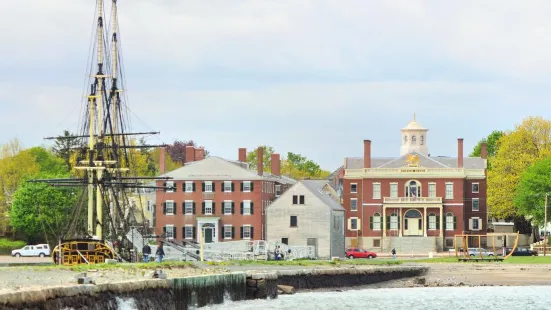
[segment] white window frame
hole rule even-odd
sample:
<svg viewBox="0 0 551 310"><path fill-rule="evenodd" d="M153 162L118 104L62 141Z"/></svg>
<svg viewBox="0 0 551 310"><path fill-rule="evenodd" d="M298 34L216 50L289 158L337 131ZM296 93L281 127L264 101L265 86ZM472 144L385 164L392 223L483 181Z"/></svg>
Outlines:
<svg viewBox="0 0 551 310"><path fill-rule="evenodd" d="M174 181L167 181L166 184L166 192L169 193L174 193L176 190Z"/></svg>
<svg viewBox="0 0 551 310"><path fill-rule="evenodd" d="M454 222L454 215L451 213L447 213L445 218L446 222L445 229L447 231L452 231L454 230L453 226Z"/></svg>
<svg viewBox="0 0 551 310"><path fill-rule="evenodd" d="M232 181L224 181L223 184L223 192L230 193L228 192L232 192Z"/></svg>
<svg viewBox="0 0 551 310"><path fill-rule="evenodd" d="M373 185L373 199L381 199L381 183L379 182L374 182Z"/></svg>
<svg viewBox="0 0 551 310"><path fill-rule="evenodd" d="M193 181L185 181L185 192L188 193L192 193L193 191Z"/></svg>
<svg viewBox="0 0 551 310"><path fill-rule="evenodd" d="M428 197L436 197L436 183L434 182L429 182L428 185Z"/></svg>
<svg viewBox="0 0 551 310"><path fill-rule="evenodd" d="M251 215L251 200L243 200L243 215Z"/></svg>
<svg viewBox="0 0 551 310"><path fill-rule="evenodd" d="M351 183L350 186L350 193L357 193L358 191L358 184L356 183ZM355 190L353 190L353 186L355 186Z"/></svg>
<svg viewBox="0 0 551 310"><path fill-rule="evenodd" d="M212 209L213 200L205 200L205 211L204 215L212 215L213 213L213 207Z"/></svg>
<svg viewBox="0 0 551 310"><path fill-rule="evenodd" d="M275 191L276 197L280 196L281 194L281 185L277 184L279 185L275 185Z"/></svg>
<svg viewBox="0 0 551 310"><path fill-rule="evenodd" d="M232 229L233 225L230 225L226 224L222 227L224 228L223 235L223 239L228 240L234 239L232 237ZM228 236L226 235L227 233L228 235Z"/></svg>
<svg viewBox="0 0 551 310"><path fill-rule="evenodd" d="M184 214L187 215L192 215L193 213L193 200L185 200L184 203Z"/></svg>
<svg viewBox="0 0 551 310"><path fill-rule="evenodd" d="M192 240L193 238L193 229L194 229L193 225L187 224L183 227L185 227L184 232L184 239L188 240ZM188 235L189 233L189 237Z"/></svg>
<svg viewBox="0 0 551 310"><path fill-rule="evenodd" d="M380 214L379 213L375 213L373 217L373 231L380 231L382 228L382 218Z"/></svg>
<svg viewBox="0 0 551 310"><path fill-rule="evenodd" d="M173 240L174 238L174 225L172 224L167 224L166 226L165 224L166 235L166 239L169 240Z"/></svg>
<svg viewBox="0 0 551 310"><path fill-rule="evenodd" d="M393 198L398 198L398 183L396 182L392 182L394 183L390 183L390 197Z"/></svg>
<svg viewBox="0 0 551 310"><path fill-rule="evenodd" d="M476 212L480 211L480 202L479 198L473 198L472 201L472 211L478 211ZM477 203L477 207L475 210L475 200Z"/></svg>
<svg viewBox="0 0 551 310"><path fill-rule="evenodd" d="M428 222L429 220L428 226L428 230L437 230L436 224L437 218L436 219L436 214L432 213L429 213L429 217Z"/></svg>
<svg viewBox="0 0 551 310"><path fill-rule="evenodd" d="M350 201L350 211L358 211L358 199L356 198L351 198ZM353 209L354 203L352 202L355 202L355 206Z"/></svg>
<svg viewBox="0 0 551 310"><path fill-rule="evenodd" d="M242 225L243 229L243 240L250 240L251 238L251 225L249 224L245 225Z"/></svg>
<svg viewBox="0 0 551 310"><path fill-rule="evenodd" d="M350 225L349 230L355 231L359 230L359 226L358 223L359 219L356 217L351 217L350 220ZM353 224L355 220L356 225L355 229Z"/></svg>
<svg viewBox="0 0 551 310"><path fill-rule="evenodd" d="M474 231L478 231L482 230L482 220L478 217L474 217L470 218L470 230ZM475 221L477 224L477 228L475 228L475 224L474 226Z"/></svg>
<svg viewBox="0 0 551 310"><path fill-rule="evenodd" d="M166 215L175 215L175 202L172 200L167 200L166 202L165 200L166 210ZM169 213L169 203L171 208Z"/></svg>
<svg viewBox="0 0 551 310"><path fill-rule="evenodd" d="M398 230L399 223L398 216L399 215L391 215L390 218L390 230ZM394 212L393 214L395 214Z"/></svg>
<svg viewBox="0 0 551 310"><path fill-rule="evenodd" d="M446 182L445 197L445 199L453 199L454 197L453 184L454 186L453 182ZM451 190L448 190L448 189L450 186Z"/></svg>
<svg viewBox="0 0 551 310"><path fill-rule="evenodd" d="M231 215L232 213L232 201L230 200L224 200L223 205L223 214L226 215Z"/></svg>
<svg viewBox="0 0 551 310"><path fill-rule="evenodd" d="M251 181L244 181L242 182L243 186L243 192L251 192Z"/></svg>
<svg viewBox="0 0 551 310"><path fill-rule="evenodd" d="M211 181L205 181L204 183L205 189L204 193L205 192L207 193L211 193L213 192L212 188L213 190L213 182Z"/></svg>
<svg viewBox="0 0 551 310"><path fill-rule="evenodd" d="M480 187L479 183L472 183L471 188L472 189L472 193L479 193L480 189ZM475 184L477 188L476 192L474 188L475 187Z"/></svg>

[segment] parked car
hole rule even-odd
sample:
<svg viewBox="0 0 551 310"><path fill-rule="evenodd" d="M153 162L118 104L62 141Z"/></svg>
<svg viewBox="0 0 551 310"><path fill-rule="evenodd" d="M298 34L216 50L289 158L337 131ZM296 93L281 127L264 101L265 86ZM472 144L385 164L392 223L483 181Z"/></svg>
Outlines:
<svg viewBox="0 0 551 310"><path fill-rule="evenodd" d="M516 248L512 255L513 256L538 256L538 252L534 250L529 250L531 249L520 247L522 248ZM506 255L507 255L511 252L511 248L507 248L506 251Z"/></svg>
<svg viewBox="0 0 551 310"><path fill-rule="evenodd" d="M23 256L37 256L41 257L50 256L50 249L48 244L39 244L37 245L28 245L20 249L12 250L11 255L14 256L18 257Z"/></svg>
<svg viewBox="0 0 551 310"><path fill-rule="evenodd" d="M378 257L376 253L367 251L363 249L355 248L348 248L346 252L346 256L351 259L360 258L366 258L370 259Z"/></svg>
<svg viewBox="0 0 551 310"><path fill-rule="evenodd" d="M468 249L470 257L471 256L481 256L482 253L482 256L495 256L495 254L493 251L489 251L483 248L470 248Z"/></svg>

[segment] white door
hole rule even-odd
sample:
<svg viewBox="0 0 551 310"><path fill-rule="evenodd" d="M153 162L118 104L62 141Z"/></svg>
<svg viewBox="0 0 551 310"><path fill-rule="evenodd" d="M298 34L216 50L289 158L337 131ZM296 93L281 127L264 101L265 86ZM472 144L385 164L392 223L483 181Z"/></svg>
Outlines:
<svg viewBox="0 0 551 310"><path fill-rule="evenodd" d="M417 236L422 234L422 233L419 228L422 224L420 218L406 218L405 221L407 221L406 226L407 228L405 232L405 235L410 236Z"/></svg>

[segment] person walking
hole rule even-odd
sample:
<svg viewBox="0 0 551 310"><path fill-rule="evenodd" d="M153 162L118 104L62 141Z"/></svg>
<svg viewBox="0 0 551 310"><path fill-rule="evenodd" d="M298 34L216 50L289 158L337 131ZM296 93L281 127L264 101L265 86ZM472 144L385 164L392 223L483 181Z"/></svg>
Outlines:
<svg viewBox="0 0 551 310"><path fill-rule="evenodd" d="M145 244L142 251L143 255L143 259L145 263L149 262L149 256L151 253L151 249L149 245L147 244Z"/></svg>
<svg viewBox="0 0 551 310"><path fill-rule="evenodd" d="M157 260L158 263L162 263L162 260L165 254L163 249L163 245L161 242L157 248L156 252Z"/></svg>
<svg viewBox="0 0 551 310"><path fill-rule="evenodd" d="M392 259L396 259L396 251L394 247L391 252L392 256Z"/></svg>

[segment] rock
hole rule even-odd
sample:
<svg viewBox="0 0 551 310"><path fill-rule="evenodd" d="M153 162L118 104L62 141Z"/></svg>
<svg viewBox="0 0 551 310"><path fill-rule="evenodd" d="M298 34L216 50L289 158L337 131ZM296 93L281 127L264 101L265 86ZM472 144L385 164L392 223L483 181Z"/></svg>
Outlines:
<svg viewBox="0 0 551 310"><path fill-rule="evenodd" d="M257 284L256 283L257 281L256 280L248 279L247 280L247 286L250 287L256 287Z"/></svg>
<svg viewBox="0 0 551 310"><path fill-rule="evenodd" d="M167 279L167 274L162 271L163 270L157 270L153 273L152 277L154 278L163 279Z"/></svg>
<svg viewBox="0 0 551 310"><path fill-rule="evenodd" d="M415 284L421 285L425 285L426 283L426 279L424 278L416 278L414 281Z"/></svg>
<svg viewBox="0 0 551 310"><path fill-rule="evenodd" d="M105 263L110 264L116 264L119 262L115 259L107 259L106 258Z"/></svg>
<svg viewBox="0 0 551 310"><path fill-rule="evenodd" d="M80 284L95 284L92 278L88 277L80 277L77 279L77 283Z"/></svg>
<svg viewBox="0 0 551 310"><path fill-rule="evenodd" d="M277 288L282 291L283 291L283 294L295 294L295 290L294 287L285 285L278 285Z"/></svg>

